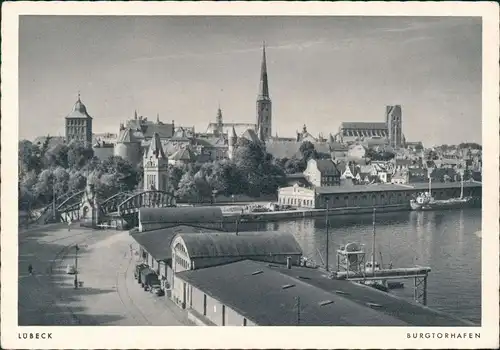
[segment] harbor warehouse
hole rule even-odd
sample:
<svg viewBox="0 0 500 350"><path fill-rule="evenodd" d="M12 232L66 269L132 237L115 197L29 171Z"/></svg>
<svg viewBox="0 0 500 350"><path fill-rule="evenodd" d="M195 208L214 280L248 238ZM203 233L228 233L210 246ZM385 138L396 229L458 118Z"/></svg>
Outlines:
<svg viewBox="0 0 500 350"><path fill-rule="evenodd" d="M386 206L398 206L402 209L410 208L409 201L418 193L428 191L428 184L424 183L416 183L409 185L387 184L341 186L306 187L302 187L297 184L287 187L280 188L278 192L278 203L284 205L290 205L295 207L316 208L325 208L328 201L329 208L363 207ZM448 183L437 183L432 185L432 194L435 199L443 199L458 198L461 193L461 184L458 182L450 182ZM463 195L473 197L479 200L481 197L481 183L473 182L464 182Z"/></svg>
<svg viewBox="0 0 500 350"><path fill-rule="evenodd" d="M301 267L293 267L289 269L283 266L248 260L197 270L188 270L178 273L176 281L184 286L186 307L191 317L206 325L227 326L371 326L464 326L471 324L461 320L403 300L366 286L345 281L337 281L326 278L317 270Z"/></svg>

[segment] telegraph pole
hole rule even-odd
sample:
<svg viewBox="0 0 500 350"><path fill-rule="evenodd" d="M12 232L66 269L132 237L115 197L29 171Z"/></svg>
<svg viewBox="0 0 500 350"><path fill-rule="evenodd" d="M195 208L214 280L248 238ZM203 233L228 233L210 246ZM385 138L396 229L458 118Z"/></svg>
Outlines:
<svg viewBox="0 0 500 350"><path fill-rule="evenodd" d="M300 300L300 296L298 296L296 297L297 307L297 325L300 325L301 318L300 320L301 315L300 312L301 314L300 307L301 309Z"/></svg>
<svg viewBox="0 0 500 350"><path fill-rule="evenodd" d="M374 277L375 275L375 243L376 231L375 227L376 223L375 221L376 217L376 208L374 208L373 211L373 232L372 251L372 257L371 261L372 265L372 271Z"/></svg>
<svg viewBox="0 0 500 350"><path fill-rule="evenodd" d="M326 216L325 220L326 224L326 270L328 273L329 269L329 216L328 218L329 211L329 203L330 202L326 201Z"/></svg>
<svg viewBox="0 0 500 350"><path fill-rule="evenodd" d="M56 199L55 182L55 178L54 176L52 181L53 189L53 206L52 204L53 217L54 223L56 220Z"/></svg>

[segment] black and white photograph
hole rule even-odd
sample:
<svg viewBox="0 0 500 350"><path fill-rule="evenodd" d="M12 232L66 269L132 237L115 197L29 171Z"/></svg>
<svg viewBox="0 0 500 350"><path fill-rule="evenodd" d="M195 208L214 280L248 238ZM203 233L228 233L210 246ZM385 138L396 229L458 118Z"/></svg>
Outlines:
<svg viewBox="0 0 500 350"><path fill-rule="evenodd" d="M3 5L2 54L2 179L2 346L21 348L98 348L325 347L433 348L496 347L498 343L499 267L498 6L492 3L436 4L426 7L402 3L363 6L311 3L313 11L301 4L213 3L193 8L194 3L132 4L92 3L28 6ZM231 326L226 331L208 330L196 326ZM159 332L154 326L172 327Z"/></svg>

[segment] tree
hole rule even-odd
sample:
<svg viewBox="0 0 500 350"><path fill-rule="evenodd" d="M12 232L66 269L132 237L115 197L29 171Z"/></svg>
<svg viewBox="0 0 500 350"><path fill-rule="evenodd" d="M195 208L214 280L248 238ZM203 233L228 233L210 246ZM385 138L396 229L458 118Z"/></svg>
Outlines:
<svg viewBox="0 0 500 350"><path fill-rule="evenodd" d="M68 191L71 192L77 192L85 189L86 184L87 180L86 178L81 171L73 171L69 173L68 186Z"/></svg>
<svg viewBox="0 0 500 350"><path fill-rule="evenodd" d="M119 188L124 191L132 191L137 185L137 181L138 177L137 170L129 161L122 158L118 156L113 156L101 162L100 169L107 174L115 174L119 182Z"/></svg>
<svg viewBox="0 0 500 350"><path fill-rule="evenodd" d="M313 144L309 141L304 141L301 145L299 149L302 155L302 158L306 164L309 159L317 159L318 155Z"/></svg>
<svg viewBox="0 0 500 350"><path fill-rule="evenodd" d="M34 171L38 174L42 168L42 163L40 157L40 149L38 146L27 140L23 140L18 142L18 160L23 172L27 172Z"/></svg>
<svg viewBox="0 0 500 350"><path fill-rule="evenodd" d="M182 177L179 183L178 188L176 194L180 199L185 200L189 202L197 201L199 198L199 193L195 181L193 174L190 172L186 172Z"/></svg>
<svg viewBox="0 0 500 350"><path fill-rule="evenodd" d="M79 169L83 167L93 159L94 153L92 147L88 144L76 141L72 141L68 146L68 166L71 168L75 168Z"/></svg>
<svg viewBox="0 0 500 350"><path fill-rule="evenodd" d="M290 174L299 173L305 171L307 164L304 160L305 159L298 159L294 157L286 161L286 162L283 169L286 174Z"/></svg>
<svg viewBox="0 0 500 350"><path fill-rule="evenodd" d="M55 167L59 166L64 168L68 168L68 153L69 149L66 144L58 144L49 149L45 152L44 159L44 163L46 167Z"/></svg>
<svg viewBox="0 0 500 350"><path fill-rule="evenodd" d="M49 169L44 169L38 176L38 180L33 190L33 194L35 198L40 200L43 203L48 203L53 200L53 194L54 176L53 172Z"/></svg>

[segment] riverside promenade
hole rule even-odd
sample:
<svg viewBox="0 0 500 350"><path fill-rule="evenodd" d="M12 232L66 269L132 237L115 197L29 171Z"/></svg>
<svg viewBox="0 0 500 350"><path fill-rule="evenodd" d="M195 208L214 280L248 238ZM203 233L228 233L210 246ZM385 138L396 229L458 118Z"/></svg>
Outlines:
<svg viewBox="0 0 500 350"><path fill-rule="evenodd" d="M133 277L136 256L134 242L126 231L97 230L75 227L68 231L67 225L54 224L37 227L19 232L18 323L22 325L106 325L123 326L150 325L161 326L192 325L185 313L165 297L159 297L143 291ZM75 264L75 244L79 245L78 260L79 280L83 283L78 289L74 289L74 276L66 274L66 266ZM29 263L34 269L32 276L28 272Z"/></svg>

